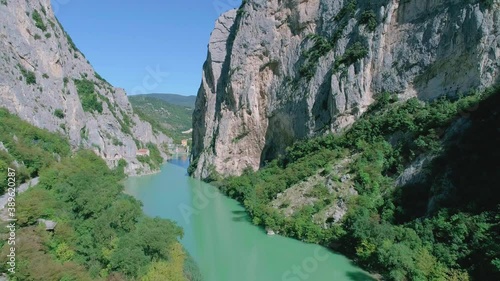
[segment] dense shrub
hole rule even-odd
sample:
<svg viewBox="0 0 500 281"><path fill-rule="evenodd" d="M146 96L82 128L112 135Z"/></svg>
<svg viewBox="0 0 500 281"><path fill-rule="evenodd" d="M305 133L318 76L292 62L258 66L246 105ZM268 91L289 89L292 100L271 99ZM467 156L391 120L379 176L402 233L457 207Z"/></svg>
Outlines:
<svg viewBox="0 0 500 281"><path fill-rule="evenodd" d="M26 84L31 85L36 84L36 77L34 72L28 70L22 66L18 64L18 68L20 69L21 73L25 80Z"/></svg>
<svg viewBox="0 0 500 281"><path fill-rule="evenodd" d="M59 118L62 119L66 116L65 115L62 109L55 109L54 111L54 115Z"/></svg>
<svg viewBox="0 0 500 281"><path fill-rule="evenodd" d="M123 172L126 161L120 161L119 166L116 170L110 170L104 161L91 151L79 151L72 155L67 141L61 136L37 128L21 120L4 109L0 109L0 140L8 152L0 150L0 175L6 175L5 170L9 167L16 167L19 184L30 177L39 176L40 181L38 185L17 196L17 232L16 257L21 261L16 268L15 280L141 280L150 276L156 277L157 269L162 273L165 268L178 280L184 280L185 276L196 276L196 266L191 260L186 272L185 262L187 256L179 242L183 235L182 229L173 222L168 220L146 217L141 210L141 203L132 197L123 193L122 181L125 176ZM56 221L57 225L52 235L42 226L36 226L39 218ZM1 240L0 245L2 254L0 258L0 271L6 272L6 259L9 246ZM153 159L160 162L159 153L152 145L148 145Z"/></svg>
<svg viewBox="0 0 500 281"><path fill-rule="evenodd" d="M491 196L498 185L500 172L498 165L492 165L500 156L497 148L499 135L500 90L496 88L453 99L441 98L427 104L413 98L401 104L388 93L379 95L375 104L344 134L336 136L330 135L299 142L289 148L283 158L273 161L257 172L247 171L240 177L230 177L217 184L223 192L241 202L247 209L254 223L304 241L339 246L335 249L354 258L365 267L384 274L389 280L469 280L469 275L478 280L500 279L500 242L496 232L500 229L499 214L500 207L498 198ZM295 183L303 180L349 155L356 155L350 167L359 196L352 199L349 212L342 223L325 229L312 222L311 217L325 207L324 201L295 211L292 217L286 217L279 211L269 206L272 199ZM434 155L435 159L430 166L428 180L424 182L394 189L394 180L408 164L423 155ZM456 135L454 142L443 142L446 130L460 118L466 118L470 123L463 133ZM307 196L328 197L322 187L318 186Z"/></svg>
<svg viewBox="0 0 500 281"><path fill-rule="evenodd" d="M34 10L32 14L32 18L35 22L35 26L41 30L45 32L47 29L46 25L44 23L42 18L40 14L37 10Z"/></svg>
<svg viewBox="0 0 500 281"><path fill-rule="evenodd" d="M309 49L303 52L303 57L304 55L305 60L304 64L300 68L299 72L304 78L310 79L314 76L317 64L320 58L325 55L333 49L333 45L328 39L318 35L312 34L307 37L313 41L313 46Z"/></svg>
<svg viewBox="0 0 500 281"><path fill-rule="evenodd" d="M340 57L336 59L334 67L334 71L340 70L339 69L342 64L345 68L346 67L351 65L357 61L365 57L368 53L368 49L360 42L356 42L351 46L347 48L344 54Z"/></svg>
<svg viewBox="0 0 500 281"><path fill-rule="evenodd" d="M95 91L95 87L93 82L84 78L80 80L78 79L74 79L75 85L82 104L83 110L87 112L91 112L95 111L102 114L103 109L102 102L99 100L97 92Z"/></svg>
<svg viewBox="0 0 500 281"><path fill-rule="evenodd" d="M361 15L360 19L360 23L366 26L368 30L373 32L376 28L378 24L375 12L372 10L367 10L369 11L364 11Z"/></svg>
<svg viewBox="0 0 500 281"><path fill-rule="evenodd" d="M70 147L68 141L61 136L33 126L16 116L11 114L6 110L0 108L0 140L7 149L9 154L0 151L0 157L6 165L11 165L15 158L20 165L18 173L19 180L23 180L27 177L32 177L37 176L41 169L50 165L59 157L68 155L70 152Z"/></svg>
<svg viewBox="0 0 500 281"><path fill-rule="evenodd" d="M123 187L119 182L123 177L122 171L109 169L104 161L91 151L81 151L70 158L66 158L41 172L39 185L19 196L18 218L20 226L30 228L40 218L52 219L59 222L53 237L45 237L43 232L39 234L44 242L37 247L48 254L44 260L34 260L36 253L28 253L24 256L34 267L20 269L22 276L34 276L41 274L38 268L40 262L51 264L53 259L50 254L61 262L84 265L78 267L95 281L115 273L121 273L129 279L139 278L147 273L154 261L161 262L170 261L175 251L184 252L178 241L183 235L183 230L172 221L156 218L147 218L142 212L140 202L130 196L123 194ZM168 266L183 274L185 256L181 256L178 264ZM71 272L63 266L60 270L62 275Z"/></svg>
<svg viewBox="0 0 500 281"><path fill-rule="evenodd" d="M345 4L344 4L340 11L337 14L334 19L337 21L339 21L343 19L343 18L347 16L352 17L354 16L357 6L357 1L355 0L350 0Z"/></svg>

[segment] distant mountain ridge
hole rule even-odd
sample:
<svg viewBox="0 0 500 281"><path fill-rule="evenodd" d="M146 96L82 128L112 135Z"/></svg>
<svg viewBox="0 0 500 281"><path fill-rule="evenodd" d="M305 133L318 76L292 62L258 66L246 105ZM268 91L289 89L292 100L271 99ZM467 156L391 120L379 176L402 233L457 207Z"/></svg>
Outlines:
<svg viewBox="0 0 500 281"><path fill-rule="evenodd" d="M177 94L165 93L153 93L149 94L144 94L132 96L129 96L129 98L134 97L147 97L159 99L164 101L173 105L183 106L193 108L195 107L196 96L194 95L186 96Z"/></svg>
<svg viewBox="0 0 500 281"><path fill-rule="evenodd" d="M146 94L144 95L137 95L129 96L129 100L131 103L135 113L138 114L141 119L150 123L155 131L160 132L172 138L175 143L179 144L186 139L191 139L191 133L185 133L191 131L192 119L192 115L194 110L195 96L184 96L176 94Z"/></svg>

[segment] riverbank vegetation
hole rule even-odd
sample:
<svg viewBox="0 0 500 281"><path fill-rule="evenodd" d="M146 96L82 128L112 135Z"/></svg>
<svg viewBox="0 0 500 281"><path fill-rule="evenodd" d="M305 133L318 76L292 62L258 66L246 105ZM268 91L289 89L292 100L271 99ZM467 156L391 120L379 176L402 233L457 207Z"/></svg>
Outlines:
<svg viewBox="0 0 500 281"><path fill-rule="evenodd" d="M388 93L381 94L375 104L342 135L329 135L299 142L288 149L285 156L273 161L257 172L247 170L241 177L232 177L214 182L226 194L242 203L252 218L254 224L273 229L283 235L308 242L321 244L350 256L367 269L382 273L389 280L500 280L500 204L495 192L500 182L499 150L500 136L500 90L498 87L456 98L443 98L427 103L414 99L401 102ZM318 201L294 211L293 215L287 216L270 203L292 186L321 172L337 179L344 175L335 175L331 167L349 158L349 174L353 176L353 187L357 194L343 199L350 208L339 223L317 223L310 219L333 203L323 188ZM408 173L416 180L408 180L396 188L397 178L408 168L423 159L427 159L429 163L416 174ZM221 179L213 175L211 179Z"/></svg>
<svg viewBox="0 0 500 281"><path fill-rule="evenodd" d="M170 280L201 280L197 267L178 241L183 237L183 230L175 223L169 220L144 216L141 207L141 203L132 197L123 193L122 181L125 177L122 165L114 170L108 168L105 162L91 151L83 150L72 153L68 141L62 136L34 127L0 108L0 140L3 147L0 151L0 170L3 175L7 174L4 170L9 167L14 167L17 172L18 185L30 178L39 177L39 184L16 197L17 228L16 255L16 273L10 276L10 280L68 280L158 280L157 276L169 276ZM7 273L6 257L10 247L2 237L0 241L1 254L0 269ZM53 231L47 231L44 223L39 223L39 219L51 220L58 223ZM1 236L5 235L5 227L2 227Z"/></svg>

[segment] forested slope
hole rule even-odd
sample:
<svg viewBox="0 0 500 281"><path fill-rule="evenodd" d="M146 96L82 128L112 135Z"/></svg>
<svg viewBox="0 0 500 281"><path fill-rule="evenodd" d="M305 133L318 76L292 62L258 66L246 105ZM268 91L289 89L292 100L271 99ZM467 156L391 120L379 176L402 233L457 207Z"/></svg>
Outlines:
<svg viewBox="0 0 500 281"><path fill-rule="evenodd" d="M384 93L353 126L340 135L328 135L297 143L288 149L286 154L255 172L248 168L242 176L223 179L213 171L210 179L224 192L244 204L256 224L304 241L322 244L354 258L357 263L382 274L389 280L500 280L500 201L496 195L500 180L499 150L500 138L500 91L498 87L455 98L440 98L432 102L425 103L413 98L406 101L397 101L394 95Z"/></svg>
<svg viewBox="0 0 500 281"><path fill-rule="evenodd" d="M136 114L143 120L149 122L152 126L153 130L163 133L173 139L175 143L180 144L182 139L191 139L191 134L189 131L192 126L192 117L194 106L193 98L174 95L150 94L152 95L142 95L130 96L129 99Z"/></svg>

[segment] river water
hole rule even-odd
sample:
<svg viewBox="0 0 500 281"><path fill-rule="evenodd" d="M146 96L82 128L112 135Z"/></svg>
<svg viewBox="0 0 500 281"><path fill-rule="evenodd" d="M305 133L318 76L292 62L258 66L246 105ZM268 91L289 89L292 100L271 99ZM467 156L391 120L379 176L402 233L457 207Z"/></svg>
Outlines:
<svg viewBox="0 0 500 281"><path fill-rule="evenodd" d="M268 236L264 230L251 224L242 206L236 201L221 194L212 186L187 176L188 159L176 159L165 164L160 173L148 176L129 178L126 182L126 192L143 202L143 208L146 214L174 220L184 229L184 236L181 242L197 262L205 281L300 281L304 280L317 281L359 281L372 280L369 275L352 264L347 258L329 251L322 247L279 236Z"/></svg>

